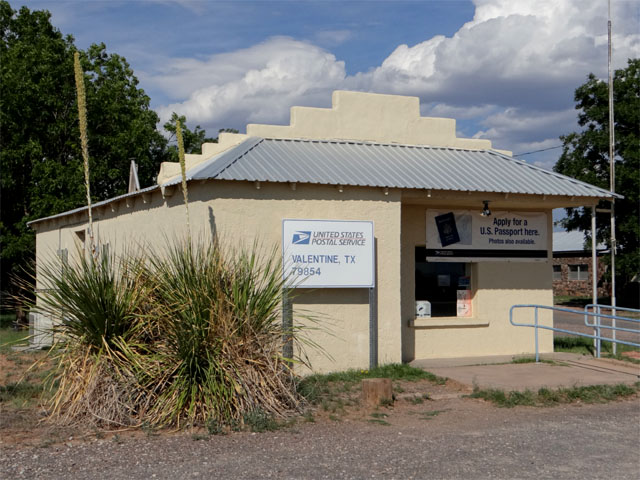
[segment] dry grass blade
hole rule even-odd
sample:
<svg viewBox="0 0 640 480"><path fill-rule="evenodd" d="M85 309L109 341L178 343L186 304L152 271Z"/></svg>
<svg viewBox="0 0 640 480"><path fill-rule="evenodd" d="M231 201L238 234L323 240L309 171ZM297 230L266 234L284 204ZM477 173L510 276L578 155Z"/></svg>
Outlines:
<svg viewBox="0 0 640 480"><path fill-rule="evenodd" d="M289 360L281 354L287 338L297 339L300 330L284 331L281 315L281 305L284 282L277 249L262 257L256 244L250 249L225 250L217 243L193 242L189 240L172 244L162 255L149 255L146 260L128 254L119 260L103 251L97 262L81 257L75 265L51 264L41 266L41 282L48 290L38 298L39 310L59 319L54 352L59 365L51 380L58 385L50 404L53 420L63 423L83 422L112 428L143 425L183 427L214 422L218 425L240 423L253 412L281 417L301 406Z"/></svg>

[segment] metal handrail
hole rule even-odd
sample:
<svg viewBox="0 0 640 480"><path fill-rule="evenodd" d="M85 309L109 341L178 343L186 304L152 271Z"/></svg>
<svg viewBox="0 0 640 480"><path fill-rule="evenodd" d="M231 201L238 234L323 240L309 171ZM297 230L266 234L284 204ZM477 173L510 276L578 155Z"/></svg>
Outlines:
<svg viewBox="0 0 640 480"><path fill-rule="evenodd" d="M634 322L640 324L640 318L622 317L615 315L602 314L600 309L607 309L615 312L620 310L627 312L640 313L640 310L636 309L623 307L597 304L588 304L584 307L584 311L587 312L593 307L596 317L593 324L589 323L588 316L585 315L585 325L593 327L600 336L602 328L607 329L612 331L612 337L607 339L609 341L613 341L616 345L616 331L624 331L634 333L640 333L640 329L630 329L616 326L616 320L621 319L627 322ZM597 357L600 358L601 350L601 339L596 339L596 347ZM612 325L610 326L601 324L600 319L603 318L608 318L612 320Z"/></svg>
<svg viewBox="0 0 640 480"><path fill-rule="evenodd" d="M539 353L538 330L541 329L570 334L593 339L598 340L597 353L598 359L600 356L600 350L599 343L603 340L632 346L640 348L640 344L602 336L600 329L605 328L615 331L626 331L636 333L640 333L640 329L636 330L612 326L600 325L600 318L610 318L616 320L620 320L640 323L640 319L636 319L617 315L608 315L599 313L600 308L607 308L640 313L640 310L594 304L588 306L597 308L598 312L596 313L589 312L586 308L582 311L560 307L531 304L521 304L511 306L509 313L509 320L512 325L517 326L530 327L534 328L535 352L536 362L539 362ZM538 321L538 312L540 309L545 310L560 311L578 315L584 315L586 326L596 327L594 335L552 327L544 325L540 325ZM518 323L513 320L513 313L515 309L521 309L524 308L534 308L534 323ZM594 324L589 323L588 318L595 317Z"/></svg>

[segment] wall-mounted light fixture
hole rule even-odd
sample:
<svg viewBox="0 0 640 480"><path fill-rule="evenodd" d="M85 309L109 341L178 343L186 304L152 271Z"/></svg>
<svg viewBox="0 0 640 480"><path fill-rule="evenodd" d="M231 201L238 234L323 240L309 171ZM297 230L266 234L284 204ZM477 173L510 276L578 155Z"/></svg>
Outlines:
<svg viewBox="0 0 640 480"><path fill-rule="evenodd" d="M489 201L483 201L483 209L481 213L482 216L487 217L491 215L491 212L489 208Z"/></svg>

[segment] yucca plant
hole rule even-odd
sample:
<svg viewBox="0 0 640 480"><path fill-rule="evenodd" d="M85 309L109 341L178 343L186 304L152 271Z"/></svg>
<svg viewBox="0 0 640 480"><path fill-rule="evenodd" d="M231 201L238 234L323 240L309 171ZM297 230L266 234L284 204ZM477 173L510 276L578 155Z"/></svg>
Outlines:
<svg viewBox="0 0 640 480"><path fill-rule="evenodd" d="M114 339L131 336L135 322L146 299L146 292L142 269L140 267L142 260L127 255L119 262L113 254L106 253L103 249L96 260L79 252L77 263L72 265L67 264L57 259L40 266L39 277L44 287L38 297L37 310L59 319L54 332L61 334L65 341L72 341L88 346L92 352L97 352L106 346L111 349L115 348Z"/></svg>
<svg viewBox="0 0 640 480"><path fill-rule="evenodd" d="M45 314L55 320L53 354L59 366L51 378L59 386L52 398L52 411L55 418L69 423L87 417L94 423L108 425L130 424L134 421L138 392L135 371L128 362L126 355L131 349L130 342L134 342L144 328L143 314L148 296L141 261L134 256L127 256L118 262L114 255L103 251L97 259L87 258L80 251L77 263L69 265L58 259L46 263L39 268L39 279L43 287L37 295L37 303L32 310Z"/></svg>
<svg viewBox="0 0 640 480"><path fill-rule="evenodd" d="M279 311L283 284L281 268L275 250L262 262L258 260L259 247L255 244L251 250L226 251L216 242L206 244L200 241L175 243L164 256L153 256L148 277L154 281L153 303L156 307L152 315L158 323L155 351L165 375L147 377L146 390L157 395L149 412L149 421L161 425L203 424L211 419L223 423L240 420L245 413L259 407L268 413L279 414L298 406L291 372L282 354L283 330Z"/></svg>
<svg viewBox="0 0 640 480"><path fill-rule="evenodd" d="M59 366L52 378L59 385L51 403L52 419L66 423L86 421L102 426L141 425L170 426L239 424L250 411L261 411L268 415L281 416L300 406L289 358L282 357L283 346L286 341L299 339L299 331L282 327L281 305L284 282L277 249L266 253L255 243L251 248L223 249L218 242L187 241L171 243L166 251L145 256L127 255L118 258L103 251L97 260L80 254L76 263L67 266L59 260L39 266L40 290L35 310L57 319L54 352Z"/></svg>

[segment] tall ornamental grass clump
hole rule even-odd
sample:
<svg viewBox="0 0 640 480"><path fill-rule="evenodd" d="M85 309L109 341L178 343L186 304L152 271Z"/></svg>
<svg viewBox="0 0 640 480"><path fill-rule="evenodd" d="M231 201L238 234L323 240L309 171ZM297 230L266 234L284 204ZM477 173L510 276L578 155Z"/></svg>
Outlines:
<svg viewBox="0 0 640 480"><path fill-rule="evenodd" d="M57 367L51 379L57 387L51 401L51 412L54 418L65 423L84 420L97 424L131 425L136 414L136 397L139 392L134 373L123 355L144 325L143 313L148 297L148 290L139 259L129 255L119 262L114 256L103 251L97 258L84 256L81 251L77 263L70 266L58 259L41 266L39 276L43 286L38 293L38 305L34 309L55 319L53 356L57 359Z"/></svg>
<svg viewBox="0 0 640 480"><path fill-rule="evenodd" d="M88 421L103 426L144 425L181 427L207 424L236 425L250 412L261 411L278 417L298 408L299 400L291 368L293 360L282 356L284 342L299 340L299 331L285 331L281 317L283 282L282 270L276 248L266 253L255 243L252 248L225 249L218 243L176 241L159 254L127 255L118 260L112 255L101 254L97 260L83 256L76 264L68 265L53 262L42 267L39 274L45 289L40 291L37 310L57 319L55 354L60 362L53 381L58 385L51 404L54 419L65 422Z"/></svg>
<svg viewBox="0 0 640 480"><path fill-rule="evenodd" d="M221 424L239 422L245 413L258 409L278 416L297 407L298 401L288 359L282 357L283 342L292 332L284 332L281 319L281 305L283 285L282 270L275 248L260 261L257 243L250 249L225 250L218 242L210 244L185 242L174 244L163 256L153 256L149 266L149 278L152 282L153 321L157 335L154 340L155 364L158 374L146 377L145 388L157 394L149 413L149 420L160 425L194 425L212 421Z"/></svg>

